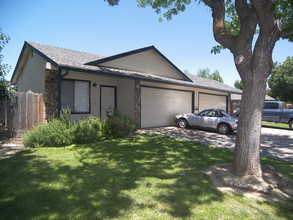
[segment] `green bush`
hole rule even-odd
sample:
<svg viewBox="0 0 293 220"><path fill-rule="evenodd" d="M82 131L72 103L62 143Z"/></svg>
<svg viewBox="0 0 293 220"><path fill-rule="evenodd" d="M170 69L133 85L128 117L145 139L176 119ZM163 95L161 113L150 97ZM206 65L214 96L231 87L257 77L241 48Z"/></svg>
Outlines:
<svg viewBox="0 0 293 220"><path fill-rule="evenodd" d="M138 127L137 123L134 121L129 117L125 115L122 115L118 110L114 110L112 115L109 115L104 129L106 128L107 130L106 134L115 138L118 137L125 137L136 131Z"/></svg>
<svg viewBox="0 0 293 220"><path fill-rule="evenodd" d="M30 147L56 147L69 145L74 143L79 144L87 144L96 142L103 139L107 139L114 138L123 137L127 136L133 132L137 129L137 124L127 116L121 114L116 109L111 116L109 116L107 121L103 122L98 118L91 116L74 123L70 123L70 109L66 108L61 111L59 119L51 119L48 123L39 125L35 127L30 131L25 134L23 142L25 146Z"/></svg>
<svg viewBox="0 0 293 220"><path fill-rule="evenodd" d="M69 128L71 124L70 120L71 116L71 111L69 107L65 108L62 108L61 112L60 113L59 120L66 125L68 129Z"/></svg>
<svg viewBox="0 0 293 220"><path fill-rule="evenodd" d="M95 116L91 116L74 123L71 127L71 133L74 138L73 142L76 143L82 143L80 144L87 143L93 143L99 140L103 139L102 123L99 118L93 117Z"/></svg>
<svg viewBox="0 0 293 220"><path fill-rule="evenodd" d="M25 146L30 147L56 147L69 145L73 143L73 138L66 124L61 121L61 120L56 119L52 119L49 123L45 124L41 124L35 127L30 131L25 134L23 142Z"/></svg>

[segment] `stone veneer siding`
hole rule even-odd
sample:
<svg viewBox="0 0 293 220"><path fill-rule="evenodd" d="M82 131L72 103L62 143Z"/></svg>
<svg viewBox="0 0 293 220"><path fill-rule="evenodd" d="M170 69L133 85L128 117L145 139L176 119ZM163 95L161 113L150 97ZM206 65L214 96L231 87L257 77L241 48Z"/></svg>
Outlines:
<svg viewBox="0 0 293 220"><path fill-rule="evenodd" d="M45 87L44 98L46 115L46 119L47 121L53 118L59 117L58 116L58 71L56 70L46 70L45 73Z"/></svg>
<svg viewBox="0 0 293 220"><path fill-rule="evenodd" d="M137 123L138 122L139 127L141 127L141 87L140 82L139 80L135 80L134 93L134 119Z"/></svg>

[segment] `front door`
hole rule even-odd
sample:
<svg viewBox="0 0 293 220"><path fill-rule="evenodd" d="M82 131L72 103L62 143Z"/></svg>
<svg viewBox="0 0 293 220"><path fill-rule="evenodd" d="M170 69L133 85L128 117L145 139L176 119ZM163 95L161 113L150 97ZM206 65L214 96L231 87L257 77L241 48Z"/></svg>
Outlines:
<svg viewBox="0 0 293 220"><path fill-rule="evenodd" d="M102 85L100 88L100 116L101 120L105 120L107 117L107 111L112 110L116 108L116 86L106 86Z"/></svg>

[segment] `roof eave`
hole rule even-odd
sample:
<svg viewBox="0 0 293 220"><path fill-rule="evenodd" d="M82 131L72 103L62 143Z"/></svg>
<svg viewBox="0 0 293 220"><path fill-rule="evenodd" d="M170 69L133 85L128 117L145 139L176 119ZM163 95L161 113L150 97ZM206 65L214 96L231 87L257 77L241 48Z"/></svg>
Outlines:
<svg viewBox="0 0 293 220"><path fill-rule="evenodd" d="M19 57L13 73L11 79L11 83L15 85L17 83L20 72L23 66L22 65L22 61L24 62L23 64L24 66L25 61L22 60L25 59L26 59L28 54L25 53L27 53L27 49L30 49L35 52L43 58L48 62L52 63L54 66L54 67L58 68L58 64L53 60L51 59L43 53L31 45L29 42L25 41L23 46Z"/></svg>
<svg viewBox="0 0 293 220"><path fill-rule="evenodd" d="M145 77L127 75L123 75L118 73L108 71L96 70L88 70L81 68L71 66L67 65L58 65L59 69L73 71L78 72L82 72L86 73L102 75L107 76L118 77L130 79L139 80L145 81L152 82L167 84L182 86L186 86L187 87L205 89L220 92L222 92L234 94L242 94L235 91L231 91L227 90L212 88L206 86L196 85L195 83L191 82L181 81L183 82L177 82L167 81L157 79L153 79Z"/></svg>

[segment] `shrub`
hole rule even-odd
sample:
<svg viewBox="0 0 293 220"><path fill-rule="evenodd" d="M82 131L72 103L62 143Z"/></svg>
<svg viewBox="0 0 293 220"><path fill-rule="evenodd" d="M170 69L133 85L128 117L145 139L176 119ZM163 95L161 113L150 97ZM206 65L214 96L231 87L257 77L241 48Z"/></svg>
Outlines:
<svg viewBox="0 0 293 220"><path fill-rule="evenodd" d="M64 122L65 127L66 125L68 129L69 128L71 124L70 121L71 115L71 111L69 107L65 108L62 108L61 112L60 113L59 119L63 124Z"/></svg>
<svg viewBox="0 0 293 220"><path fill-rule="evenodd" d="M72 124L70 121L70 109L66 108L61 111L59 119L54 119L50 120L47 124L42 124L35 126L32 130L27 132L24 136L23 142L25 146L30 147L56 147L69 145L74 143L81 144L86 144L93 143L100 140L128 136L132 132L134 132L137 128L137 124L127 116L120 114L120 112L116 110L109 116L107 122L101 122L100 119L93 116L88 117Z"/></svg>
<svg viewBox="0 0 293 220"><path fill-rule="evenodd" d="M72 125L71 130L72 135L74 138L73 142L76 143L93 143L103 138L102 125L103 124L100 120L100 119L93 116L91 116L77 122Z"/></svg>
<svg viewBox="0 0 293 220"><path fill-rule="evenodd" d="M71 135L70 131L65 123L64 123L60 120L56 119L52 119L49 123L45 124L40 124L35 127L30 131L25 134L23 142L25 146L30 147L55 147L64 146L72 144L73 138Z"/></svg>
<svg viewBox="0 0 293 220"><path fill-rule="evenodd" d="M125 137L132 133L136 131L138 126L136 122L134 121L129 117L125 115L122 115L118 110L114 110L113 113L114 114L109 115L104 129L106 128L107 130L106 135L108 135L114 137Z"/></svg>

